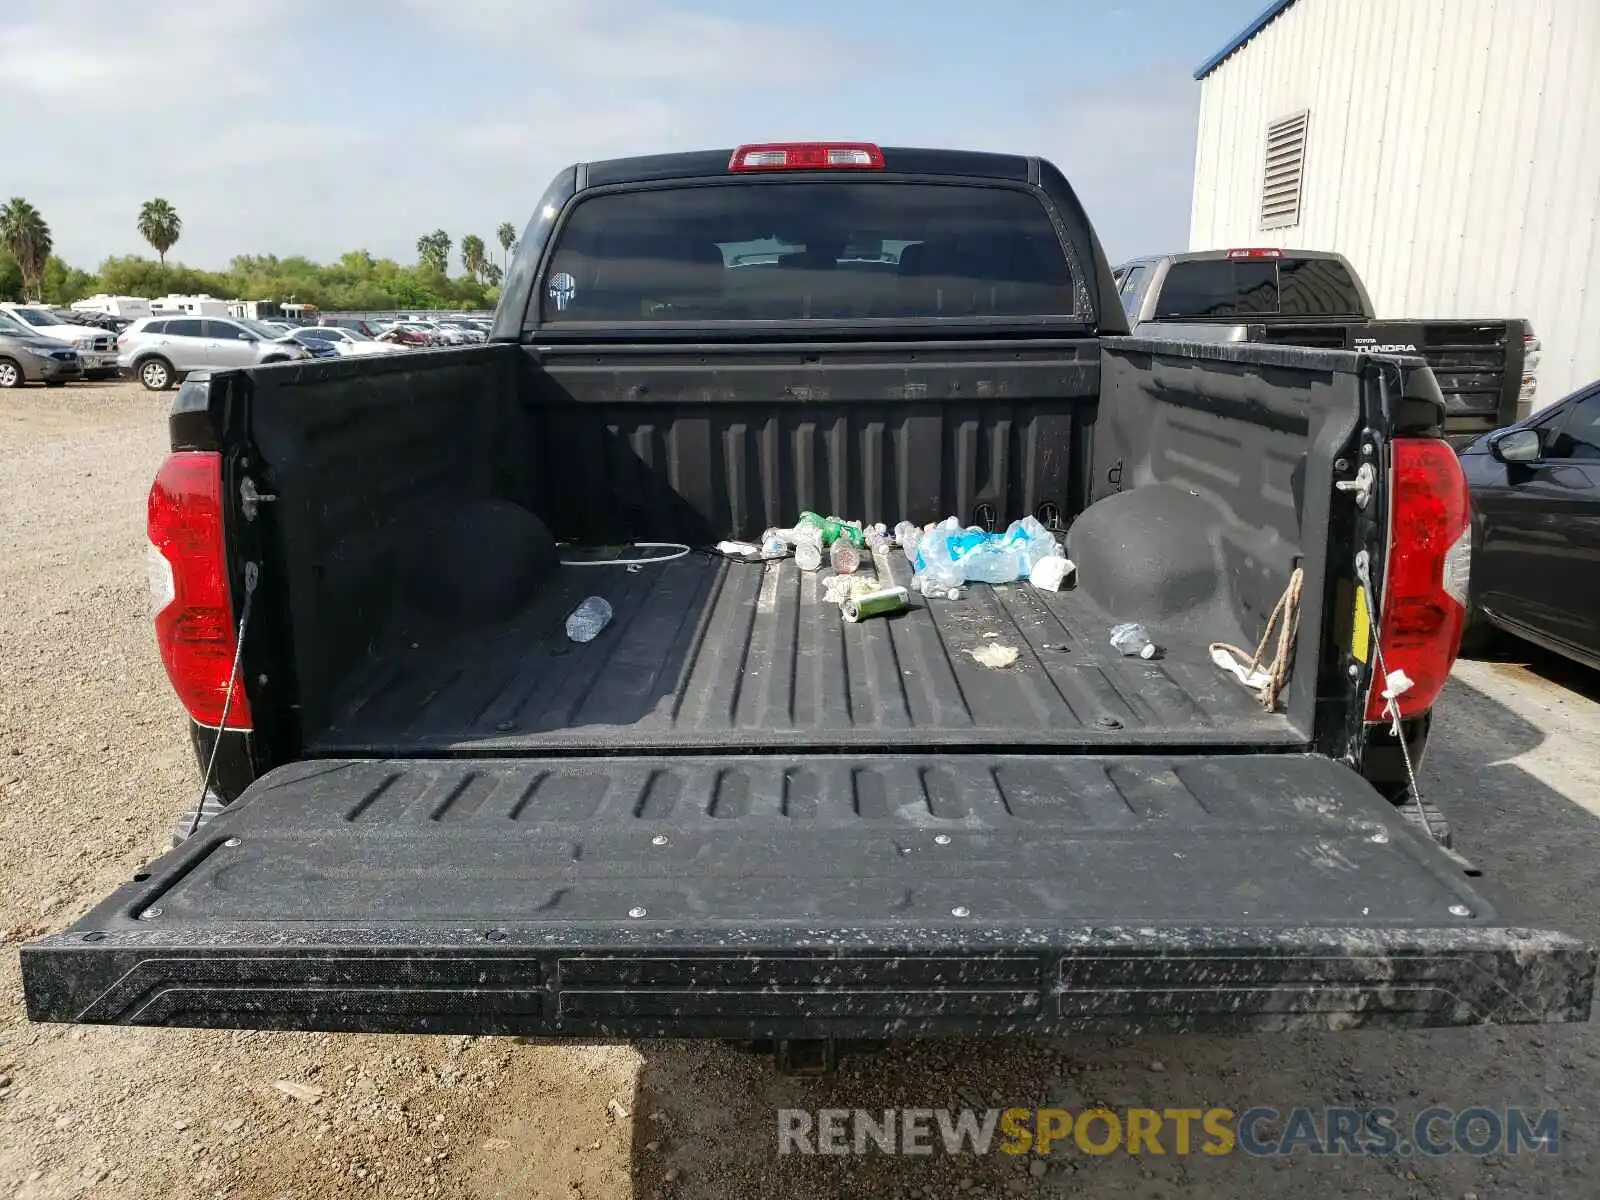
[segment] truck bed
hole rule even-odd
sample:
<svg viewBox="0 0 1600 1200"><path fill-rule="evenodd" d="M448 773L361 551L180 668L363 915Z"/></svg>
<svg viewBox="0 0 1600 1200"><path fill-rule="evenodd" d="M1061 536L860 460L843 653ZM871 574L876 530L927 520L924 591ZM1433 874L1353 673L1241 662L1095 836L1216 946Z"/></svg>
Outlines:
<svg viewBox="0 0 1600 1200"><path fill-rule="evenodd" d="M850 625L823 596L823 573L801 573L792 560L746 564L697 553L634 571L618 566L563 566L522 613L501 625L432 641L421 635L374 655L352 680L330 724L307 747L317 755L582 750L925 748L948 750L1059 745L1303 745L1307 739L1286 716L1265 713L1250 694L1208 661L1207 642L1230 631L1151 626L1162 656L1153 662L1120 656L1107 641L1118 615L1099 610L1082 591L1042 592L1027 584L969 587L958 601L913 597L909 612ZM606 596L615 611L610 625L592 644L574 645L563 633L566 615L590 593ZM968 652L991 643L1020 651L1010 669L982 667ZM894 550L877 561L878 576L907 586L912 574L904 555Z"/></svg>

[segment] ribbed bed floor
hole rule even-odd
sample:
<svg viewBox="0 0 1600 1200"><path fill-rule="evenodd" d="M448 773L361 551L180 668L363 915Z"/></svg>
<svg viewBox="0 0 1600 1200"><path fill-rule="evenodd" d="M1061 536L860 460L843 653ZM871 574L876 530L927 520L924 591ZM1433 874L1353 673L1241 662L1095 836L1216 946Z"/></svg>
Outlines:
<svg viewBox="0 0 1600 1200"><path fill-rule="evenodd" d="M851 625L824 599L821 577L799 572L792 561L749 565L696 554L634 571L619 566L563 567L528 609L504 625L443 641L425 641L377 656L352 680L329 727L312 737L308 749L319 755L464 752L817 749L1016 749L1119 745L1294 745L1304 740L1284 716L1264 713L1249 694L1210 663L1202 643L1167 645L1157 661L1123 658L1106 641L1113 620L1078 592L1044 593L1025 585L969 587L961 601L913 599L910 611ZM611 624L592 644L574 645L563 633L566 615L588 594L603 594L616 610ZM1020 656L1009 669L983 667L969 653L987 643L1016 647ZM878 561L879 575L908 585L910 567L897 552Z"/></svg>

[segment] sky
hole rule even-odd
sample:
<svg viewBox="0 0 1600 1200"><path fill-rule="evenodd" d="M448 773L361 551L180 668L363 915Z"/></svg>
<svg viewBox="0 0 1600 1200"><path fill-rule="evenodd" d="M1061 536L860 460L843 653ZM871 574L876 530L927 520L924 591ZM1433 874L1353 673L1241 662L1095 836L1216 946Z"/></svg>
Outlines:
<svg viewBox="0 0 1600 1200"><path fill-rule="evenodd" d="M111 254L152 253L134 229L140 202L161 195L183 216L183 235L169 259L219 269L235 254L303 255L327 261L352 248L413 262L417 236L435 228L493 239L503 220L521 230L550 177L570 161L798 138L847 140L1040 154L1060 166L1077 189L1113 260L1186 246L1199 86L1191 73L1264 8L1265 0L821 0L800 5L748 0L198 0L180 4L119 0L0 5L0 101L10 132L0 164L0 197L23 195L44 213L63 259L90 270Z"/></svg>

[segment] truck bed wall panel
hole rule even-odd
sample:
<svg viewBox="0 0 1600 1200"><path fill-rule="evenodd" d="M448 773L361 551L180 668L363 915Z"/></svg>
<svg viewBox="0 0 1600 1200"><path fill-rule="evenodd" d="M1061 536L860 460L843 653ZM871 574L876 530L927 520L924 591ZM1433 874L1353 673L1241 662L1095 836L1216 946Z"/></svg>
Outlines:
<svg viewBox="0 0 1600 1200"><path fill-rule="evenodd" d="M642 538L706 544L731 536L754 539L764 528L790 526L803 509L890 524L906 518L923 524L954 514L966 522L999 528L1023 515L1057 514L1061 520L1082 507L1083 482L1076 455L1079 431L1089 427L1099 392L1098 345L1091 340L972 349L880 346L822 353L744 352L725 347L696 355L586 350L548 353L528 366L523 401L541 463L533 503L563 538L594 544Z"/></svg>
<svg viewBox="0 0 1600 1200"><path fill-rule="evenodd" d="M398 574L407 548L415 544L428 512L499 495L524 471L514 458L521 440L506 436L505 423L514 416L517 357L512 347L494 346L336 362L248 375L250 442L260 461L253 467L260 489L279 498L263 508L260 524L234 522L266 551L259 605L285 619L302 717L314 723L324 713L336 688L392 620L400 593ZM276 674L281 663L261 664Z"/></svg>
<svg viewBox="0 0 1600 1200"><path fill-rule="evenodd" d="M1300 646L1320 645L1328 656L1321 663L1297 654L1287 690L1289 715L1311 728L1319 677L1347 643L1328 626L1339 575L1348 579L1355 541L1352 504L1334 501L1334 464L1361 424L1366 381L1358 355L1303 348L1217 343L1179 343L1113 338L1103 344L1103 399L1092 435L1089 511L1084 522L1125 509L1150 510L1141 531L1126 538L1117 561L1084 563L1084 587L1101 606L1136 619L1167 614L1139 612L1144 597L1159 596L1179 564L1216 581L1209 602L1188 603L1180 615L1180 629L1196 643L1231 639L1224 631L1241 630L1245 648L1252 650L1297 565L1305 571L1300 612Z"/></svg>

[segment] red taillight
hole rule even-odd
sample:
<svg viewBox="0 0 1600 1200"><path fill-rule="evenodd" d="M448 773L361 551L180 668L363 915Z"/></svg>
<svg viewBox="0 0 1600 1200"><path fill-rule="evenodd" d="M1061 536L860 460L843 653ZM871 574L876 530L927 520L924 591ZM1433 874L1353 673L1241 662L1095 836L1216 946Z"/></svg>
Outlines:
<svg viewBox="0 0 1600 1200"><path fill-rule="evenodd" d="M811 143L780 143L745 145L736 149L730 159L729 170L736 172L776 170L849 169L883 170L885 165L882 151L873 143L815 142Z"/></svg>
<svg viewBox="0 0 1600 1200"><path fill-rule="evenodd" d="M1231 259L1281 258L1283 254L1282 250L1278 248L1239 248L1226 251L1226 258Z"/></svg>
<svg viewBox="0 0 1600 1200"><path fill-rule="evenodd" d="M1396 438L1392 443L1391 533L1378 641L1383 671L1375 674L1366 712L1368 721L1388 721L1383 678L1403 671L1411 686L1397 697L1400 717L1418 716L1430 709L1447 679L1457 654L1465 618L1471 547L1470 496L1458 457L1444 441L1430 438Z"/></svg>
<svg viewBox="0 0 1600 1200"><path fill-rule="evenodd" d="M224 553L221 454L208 451L184 451L170 454L159 470L149 495L147 526L151 558L151 581L156 607L155 624L159 651L170 679L182 703L196 722L213 727L223 726L224 703L238 646ZM251 714L243 687L237 684L227 708L226 728L251 729Z"/></svg>

